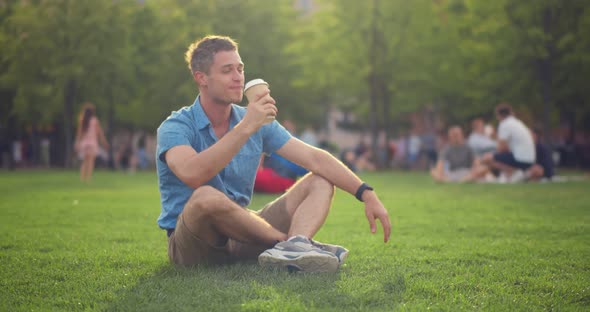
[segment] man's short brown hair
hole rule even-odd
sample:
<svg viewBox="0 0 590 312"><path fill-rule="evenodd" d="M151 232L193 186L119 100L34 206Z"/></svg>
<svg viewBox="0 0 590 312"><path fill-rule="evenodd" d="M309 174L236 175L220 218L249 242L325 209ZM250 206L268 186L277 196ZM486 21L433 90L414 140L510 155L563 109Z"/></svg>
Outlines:
<svg viewBox="0 0 590 312"><path fill-rule="evenodd" d="M237 51L238 45L234 40L226 36L209 35L191 44L185 54L185 59L192 74L198 71L208 74L211 66L213 63L214 55L220 51Z"/></svg>
<svg viewBox="0 0 590 312"><path fill-rule="evenodd" d="M513 114L513 112L512 108L510 104L504 102L497 105L495 110L496 114L502 117L506 117Z"/></svg>

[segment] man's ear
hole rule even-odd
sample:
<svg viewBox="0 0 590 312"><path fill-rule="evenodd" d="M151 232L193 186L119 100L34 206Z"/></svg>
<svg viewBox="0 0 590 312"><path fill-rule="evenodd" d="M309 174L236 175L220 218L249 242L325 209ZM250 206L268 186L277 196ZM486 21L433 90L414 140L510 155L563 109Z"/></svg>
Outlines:
<svg viewBox="0 0 590 312"><path fill-rule="evenodd" d="M193 77L199 86L207 86L207 75L204 73L199 71L195 71L193 74Z"/></svg>

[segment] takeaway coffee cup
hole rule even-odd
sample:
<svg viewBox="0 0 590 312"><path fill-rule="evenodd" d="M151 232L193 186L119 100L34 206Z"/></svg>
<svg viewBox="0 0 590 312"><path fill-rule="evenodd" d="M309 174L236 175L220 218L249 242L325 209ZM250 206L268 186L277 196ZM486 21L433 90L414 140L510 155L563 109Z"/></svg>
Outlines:
<svg viewBox="0 0 590 312"><path fill-rule="evenodd" d="M265 91L269 90L269 86L267 82L266 82L262 79L254 79L246 83L244 90L244 94L248 100L249 103L255 101L255 96L264 92ZM265 123L269 123L271 122L276 118L273 116L268 116L267 118L267 122Z"/></svg>

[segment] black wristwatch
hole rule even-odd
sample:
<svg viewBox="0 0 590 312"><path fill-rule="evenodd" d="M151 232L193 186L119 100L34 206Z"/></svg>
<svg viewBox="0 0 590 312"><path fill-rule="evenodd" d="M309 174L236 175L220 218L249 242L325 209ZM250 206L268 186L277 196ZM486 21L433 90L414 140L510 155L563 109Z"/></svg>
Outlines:
<svg viewBox="0 0 590 312"><path fill-rule="evenodd" d="M362 196L365 190L369 190L373 191L374 189L366 183L363 182L359 187L356 192L355 196L359 201L363 202Z"/></svg>

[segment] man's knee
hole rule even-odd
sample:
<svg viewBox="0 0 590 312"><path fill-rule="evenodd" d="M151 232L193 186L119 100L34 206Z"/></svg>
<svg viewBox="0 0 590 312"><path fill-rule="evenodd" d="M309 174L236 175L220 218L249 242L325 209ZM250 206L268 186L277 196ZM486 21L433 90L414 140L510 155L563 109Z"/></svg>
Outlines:
<svg viewBox="0 0 590 312"><path fill-rule="evenodd" d="M229 209L230 207L227 203L228 199L225 194L211 186L205 185L198 188L194 191L187 204L187 208L193 213L200 215L210 215L221 212L225 209Z"/></svg>
<svg viewBox="0 0 590 312"><path fill-rule="evenodd" d="M307 180L309 192L310 191L316 191L320 192L325 193L331 197L334 193L335 192L335 188L334 184L333 184L326 179L318 175L312 173L307 176L308 182Z"/></svg>

